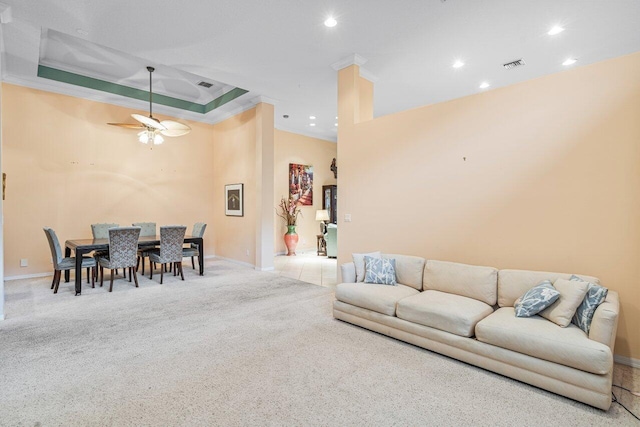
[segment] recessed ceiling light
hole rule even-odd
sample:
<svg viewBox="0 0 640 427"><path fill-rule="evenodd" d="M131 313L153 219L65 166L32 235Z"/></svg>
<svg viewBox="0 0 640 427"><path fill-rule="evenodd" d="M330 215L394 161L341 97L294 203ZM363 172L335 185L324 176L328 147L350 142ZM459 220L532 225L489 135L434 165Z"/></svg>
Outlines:
<svg viewBox="0 0 640 427"><path fill-rule="evenodd" d="M81 35L86 36L88 35L88 32L87 31L80 28L78 28L77 27L76 32Z"/></svg>
<svg viewBox="0 0 640 427"><path fill-rule="evenodd" d="M337 127L338 125L338 123L333 124Z"/></svg>
<svg viewBox="0 0 640 427"><path fill-rule="evenodd" d="M332 17L328 17L324 22L324 25L328 27L334 27L338 24L337 23L336 19Z"/></svg>
<svg viewBox="0 0 640 427"><path fill-rule="evenodd" d="M485 89L491 86L490 85L488 82L482 82L479 87L481 88L479 89Z"/></svg>
<svg viewBox="0 0 640 427"><path fill-rule="evenodd" d="M564 31L565 30L563 27L556 25L549 30L547 34L550 35L556 35Z"/></svg>
<svg viewBox="0 0 640 427"><path fill-rule="evenodd" d="M338 117L338 116L336 116L335 118L337 121Z"/></svg>
<svg viewBox="0 0 640 427"><path fill-rule="evenodd" d="M562 65L567 66L572 65L577 62L577 59L573 58L567 58L562 64Z"/></svg>
<svg viewBox="0 0 640 427"><path fill-rule="evenodd" d="M316 118L317 117L312 115L310 116L309 117L310 120L315 120Z"/></svg>
<svg viewBox="0 0 640 427"><path fill-rule="evenodd" d="M312 127L317 126L315 125L317 124L313 123L308 124Z"/></svg>
<svg viewBox="0 0 640 427"><path fill-rule="evenodd" d="M460 60L458 60L454 62L453 67L454 68L459 68L465 65L464 64L461 60Z"/></svg>

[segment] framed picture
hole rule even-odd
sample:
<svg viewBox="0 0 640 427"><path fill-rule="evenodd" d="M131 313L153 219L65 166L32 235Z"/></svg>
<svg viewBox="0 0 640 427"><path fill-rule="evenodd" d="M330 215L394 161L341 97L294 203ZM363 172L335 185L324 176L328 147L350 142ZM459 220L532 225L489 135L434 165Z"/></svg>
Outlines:
<svg viewBox="0 0 640 427"><path fill-rule="evenodd" d="M225 212L227 216L243 216L243 184L231 184L229 185L225 185L225 198L226 202L225 207Z"/></svg>
<svg viewBox="0 0 640 427"><path fill-rule="evenodd" d="M289 164L289 188L290 196L298 205L309 206L313 205L313 166L296 164Z"/></svg>

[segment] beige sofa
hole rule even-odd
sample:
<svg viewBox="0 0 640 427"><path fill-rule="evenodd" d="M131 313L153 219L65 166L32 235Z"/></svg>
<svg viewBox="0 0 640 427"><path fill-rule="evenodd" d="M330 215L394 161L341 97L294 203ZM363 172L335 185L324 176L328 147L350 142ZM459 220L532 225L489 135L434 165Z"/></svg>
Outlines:
<svg viewBox="0 0 640 427"><path fill-rule="evenodd" d="M383 258L396 259L397 286L356 283L355 265L351 263L341 265L343 282L337 286L333 312L335 318L495 372L605 410L610 407L613 364L613 351L619 311L618 294L610 289L606 300L596 309L589 335L574 325L563 328L539 316L520 318L515 316L513 306L516 299L544 279L570 278L570 274L519 270L506 270L425 259L406 255L382 254ZM584 280L599 283L597 278L581 275Z"/></svg>

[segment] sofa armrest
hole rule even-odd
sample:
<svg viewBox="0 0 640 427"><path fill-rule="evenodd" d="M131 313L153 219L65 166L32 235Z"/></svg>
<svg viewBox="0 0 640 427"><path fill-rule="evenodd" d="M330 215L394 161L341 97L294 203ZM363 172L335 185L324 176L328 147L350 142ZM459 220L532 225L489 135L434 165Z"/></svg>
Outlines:
<svg viewBox="0 0 640 427"><path fill-rule="evenodd" d="M619 310L619 300L617 292L609 290L605 301L599 305L594 314L591 325L589 335L590 339L609 346L613 354L617 329Z"/></svg>
<svg viewBox="0 0 640 427"><path fill-rule="evenodd" d="M355 265L353 262L349 262L341 265L341 270L342 282L345 283L355 283L356 281L356 272Z"/></svg>

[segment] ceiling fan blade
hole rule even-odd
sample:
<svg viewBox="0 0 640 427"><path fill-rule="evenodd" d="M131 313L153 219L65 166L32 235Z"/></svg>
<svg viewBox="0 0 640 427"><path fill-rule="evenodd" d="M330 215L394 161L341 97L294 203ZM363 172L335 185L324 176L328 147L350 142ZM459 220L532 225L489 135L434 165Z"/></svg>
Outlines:
<svg viewBox="0 0 640 427"><path fill-rule="evenodd" d="M146 128L144 126L140 124L120 123L108 123L108 125L118 126L120 127L132 129L142 129Z"/></svg>
<svg viewBox="0 0 640 427"><path fill-rule="evenodd" d="M177 122L169 120L164 120L160 122L167 130L161 130L161 133L166 136L172 137L176 137L181 136L188 134L191 130L189 126L182 123Z"/></svg>
<svg viewBox="0 0 640 427"><path fill-rule="evenodd" d="M166 130L166 127L163 125L156 119L152 117L143 116L138 114L132 114L131 116L138 121L143 124L154 129L162 130Z"/></svg>

